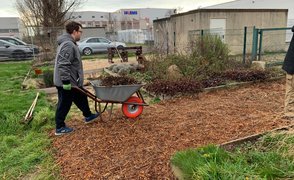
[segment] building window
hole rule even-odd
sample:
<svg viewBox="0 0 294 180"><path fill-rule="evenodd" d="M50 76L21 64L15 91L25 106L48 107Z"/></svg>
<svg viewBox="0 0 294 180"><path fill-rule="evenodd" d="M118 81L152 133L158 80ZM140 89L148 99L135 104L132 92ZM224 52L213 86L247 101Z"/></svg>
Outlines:
<svg viewBox="0 0 294 180"><path fill-rule="evenodd" d="M132 26L132 21L127 21L127 29L133 29Z"/></svg>
<svg viewBox="0 0 294 180"><path fill-rule="evenodd" d="M100 18L103 18L103 16L100 16Z"/></svg>
<svg viewBox="0 0 294 180"><path fill-rule="evenodd" d="M0 29L0 33L17 33L20 31L17 29Z"/></svg>
<svg viewBox="0 0 294 180"><path fill-rule="evenodd" d="M95 16L92 16L92 18L95 18Z"/></svg>
<svg viewBox="0 0 294 180"><path fill-rule="evenodd" d="M107 21L102 21L102 27L107 27Z"/></svg>
<svg viewBox="0 0 294 180"><path fill-rule="evenodd" d="M123 21L121 23L121 30L126 30L126 23L127 22Z"/></svg>
<svg viewBox="0 0 294 180"><path fill-rule="evenodd" d="M133 29L140 29L140 24L139 20L133 19Z"/></svg>
<svg viewBox="0 0 294 180"><path fill-rule="evenodd" d="M100 27L100 22L99 21L95 21L95 27Z"/></svg>

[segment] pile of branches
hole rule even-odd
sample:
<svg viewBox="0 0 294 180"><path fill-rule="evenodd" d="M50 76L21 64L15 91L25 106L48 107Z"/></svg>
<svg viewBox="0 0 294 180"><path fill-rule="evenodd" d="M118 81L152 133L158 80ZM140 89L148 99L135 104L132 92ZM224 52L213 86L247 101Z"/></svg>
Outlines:
<svg viewBox="0 0 294 180"><path fill-rule="evenodd" d="M102 77L100 78L101 82L100 85L103 86L107 86L122 85L126 85L141 84L141 83L137 81L133 78L126 76L105 76L107 77Z"/></svg>

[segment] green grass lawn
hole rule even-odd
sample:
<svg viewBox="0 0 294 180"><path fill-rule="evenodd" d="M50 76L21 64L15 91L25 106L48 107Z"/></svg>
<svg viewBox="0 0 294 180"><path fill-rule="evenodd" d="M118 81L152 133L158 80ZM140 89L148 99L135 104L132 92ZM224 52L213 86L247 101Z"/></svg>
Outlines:
<svg viewBox="0 0 294 180"><path fill-rule="evenodd" d="M177 152L171 159L172 164L179 168L183 174L184 179L207 180L227 180L231 179L238 180L244 180L277 179L294 179L294 136L293 131L289 133L281 133L269 134L260 139L257 143L245 144L239 147L231 153L221 148L213 145L209 145L201 148L191 149L185 151Z"/></svg>
<svg viewBox="0 0 294 180"><path fill-rule="evenodd" d="M0 110L1 108L0 119L1 124L0 129L0 179L21 179L25 178L34 179L54 179L58 178L58 169L54 163L52 153L50 150L50 140L48 136L48 130L53 128L54 120L54 112L46 99L45 94L40 94L34 113L34 118L30 124L26 125L21 124L20 122L25 115L36 95L36 90L21 90L21 84L25 77L31 66L31 62L12 62L10 63L0 63Z"/></svg>

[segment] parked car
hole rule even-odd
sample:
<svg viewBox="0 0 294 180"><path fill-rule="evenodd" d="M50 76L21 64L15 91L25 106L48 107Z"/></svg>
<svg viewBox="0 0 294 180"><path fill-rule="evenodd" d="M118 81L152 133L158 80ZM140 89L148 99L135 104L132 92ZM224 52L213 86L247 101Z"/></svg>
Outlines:
<svg viewBox="0 0 294 180"><path fill-rule="evenodd" d="M12 58L13 59L20 60L30 58L33 56L33 51L29 47L21 45L16 45L12 43L2 40L0 40L0 57Z"/></svg>
<svg viewBox="0 0 294 180"><path fill-rule="evenodd" d="M107 51L107 48L112 47L117 47L118 49L121 48L126 47L126 44L121 42L113 42L105 38L99 37L90 37L83 39L77 43L79 48L80 52L85 55L90 55L94 53Z"/></svg>
<svg viewBox="0 0 294 180"><path fill-rule="evenodd" d="M33 52L34 50L34 54L38 54L39 53L39 49L38 46L30 44L28 44L24 42L17 38L8 36L0 36L0 40L4 40L14 44L17 45L19 45L26 46L32 49Z"/></svg>

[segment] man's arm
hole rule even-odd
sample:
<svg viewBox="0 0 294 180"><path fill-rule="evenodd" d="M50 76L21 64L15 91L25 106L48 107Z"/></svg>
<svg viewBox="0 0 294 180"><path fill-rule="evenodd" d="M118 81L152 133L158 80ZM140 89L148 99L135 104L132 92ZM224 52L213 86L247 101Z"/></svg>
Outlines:
<svg viewBox="0 0 294 180"><path fill-rule="evenodd" d="M62 81L63 85L66 85L64 89L68 90L72 89L67 85L70 85L71 68L71 64L73 57L73 47L71 42L66 42L61 48L60 52L58 55L58 69L61 81Z"/></svg>

